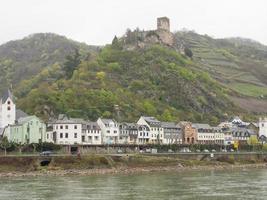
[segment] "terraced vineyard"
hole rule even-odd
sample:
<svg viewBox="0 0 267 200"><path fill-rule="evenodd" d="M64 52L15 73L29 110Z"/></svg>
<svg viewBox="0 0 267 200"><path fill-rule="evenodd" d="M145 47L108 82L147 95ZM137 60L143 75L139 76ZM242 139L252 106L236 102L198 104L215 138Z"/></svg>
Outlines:
<svg viewBox="0 0 267 200"><path fill-rule="evenodd" d="M199 34L192 32L177 32L176 36L180 41L184 41L185 45L192 49L194 56L194 61L199 64L196 68L201 71L205 71L209 73L217 80L232 91L233 97L239 97L231 99L240 106L250 111L256 111L252 108L258 105L257 101L264 109L260 111L267 112L267 108L264 108L267 103L267 47L251 40L235 38L225 39L214 39L208 36ZM246 105L252 104L249 106L245 106L240 102L246 99Z"/></svg>

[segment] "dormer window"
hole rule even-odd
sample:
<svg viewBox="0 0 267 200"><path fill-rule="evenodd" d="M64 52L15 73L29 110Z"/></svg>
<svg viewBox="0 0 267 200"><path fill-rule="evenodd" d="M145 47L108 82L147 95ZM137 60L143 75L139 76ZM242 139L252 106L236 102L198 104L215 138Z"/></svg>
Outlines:
<svg viewBox="0 0 267 200"><path fill-rule="evenodd" d="M9 105L12 103L9 101L6 103Z"/></svg>
<svg viewBox="0 0 267 200"><path fill-rule="evenodd" d="M10 111L11 109L10 105L9 107L8 105L7 110Z"/></svg>

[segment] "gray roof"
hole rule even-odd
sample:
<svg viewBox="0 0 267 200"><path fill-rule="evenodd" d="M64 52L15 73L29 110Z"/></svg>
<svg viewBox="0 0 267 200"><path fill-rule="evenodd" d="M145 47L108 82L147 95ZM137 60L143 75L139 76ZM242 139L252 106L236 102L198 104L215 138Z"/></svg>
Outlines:
<svg viewBox="0 0 267 200"><path fill-rule="evenodd" d="M134 123L123 122L119 124L121 125L128 129L137 129L137 124L135 123Z"/></svg>
<svg viewBox="0 0 267 200"><path fill-rule="evenodd" d="M63 119L59 119L52 122L50 123L57 124L82 124L86 123L83 119L79 118L65 118Z"/></svg>
<svg viewBox="0 0 267 200"><path fill-rule="evenodd" d="M237 132L242 134L243 136L246 132L247 133L250 135L256 135L255 131L253 129L249 129L241 127L233 127L229 130L233 133L236 133Z"/></svg>
<svg viewBox="0 0 267 200"><path fill-rule="evenodd" d="M13 96L10 90L8 89L9 90L5 90L2 97L2 102L7 102L5 101L9 98L11 98L12 101L14 101Z"/></svg>
<svg viewBox="0 0 267 200"><path fill-rule="evenodd" d="M197 123L193 123L192 126L193 128L200 129L211 129L212 127L208 124Z"/></svg>
<svg viewBox="0 0 267 200"><path fill-rule="evenodd" d="M84 125L83 123L82 125L82 129L88 129L88 125L90 130L91 129L100 130L100 128L98 124L96 123L98 122L85 121Z"/></svg>
<svg viewBox="0 0 267 200"><path fill-rule="evenodd" d="M19 109L16 109L16 120L20 119L21 118L27 117L28 115L26 113Z"/></svg>
<svg viewBox="0 0 267 200"><path fill-rule="evenodd" d="M181 127L174 122L161 122L161 126L164 128L179 128Z"/></svg>
<svg viewBox="0 0 267 200"><path fill-rule="evenodd" d="M150 125L156 126L160 126L161 124L161 122L154 117L143 116L144 120Z"/></svg>
<svg viewBox="0 0 267 200"><path fill-rule="evenodd" d="M104 124L115 123L116 123L116 121L112 119L108 119L102 118L101 119Z"/></svg>

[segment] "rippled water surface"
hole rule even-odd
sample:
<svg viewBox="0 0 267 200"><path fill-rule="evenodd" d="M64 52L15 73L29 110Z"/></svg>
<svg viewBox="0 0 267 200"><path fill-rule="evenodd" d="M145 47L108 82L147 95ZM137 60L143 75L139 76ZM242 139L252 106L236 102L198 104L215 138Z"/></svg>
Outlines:
<svg viewBox="0 0 267 200"><path fill-rule="evenodd" d="M0 183L0 200L5 199L9 200L18 199L41 199L61 199L63 200L82 199L125 200L138 200L143 199L147 200L168 199L210 199L214 200L219 199L263 199L267 200L267 170L257 170L217 172L218 171L206 172L166 173L156 173L136 175L122 175L90 176L86 177L78 176L54 177L40 177L6 178L1 178Z"/></svg>

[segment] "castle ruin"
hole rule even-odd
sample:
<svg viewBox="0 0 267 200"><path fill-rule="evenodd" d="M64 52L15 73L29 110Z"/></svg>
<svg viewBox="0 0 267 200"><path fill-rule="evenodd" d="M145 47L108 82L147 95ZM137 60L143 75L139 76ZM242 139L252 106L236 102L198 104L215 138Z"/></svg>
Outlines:
<svg viewBox="0 0 267 200"><path fill-rule="evenodd" d="M157 30L164 30L170 32L170 22L169 18L165 17L159 17L161 18L157 18Z"/></svg>

